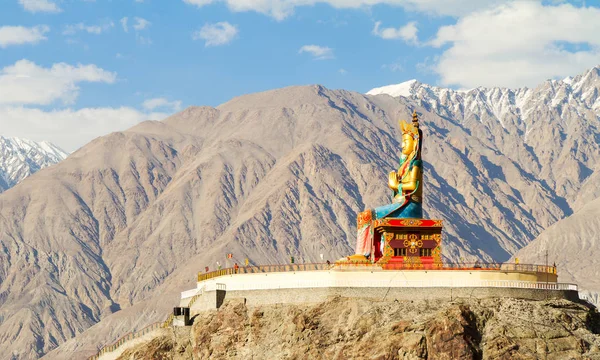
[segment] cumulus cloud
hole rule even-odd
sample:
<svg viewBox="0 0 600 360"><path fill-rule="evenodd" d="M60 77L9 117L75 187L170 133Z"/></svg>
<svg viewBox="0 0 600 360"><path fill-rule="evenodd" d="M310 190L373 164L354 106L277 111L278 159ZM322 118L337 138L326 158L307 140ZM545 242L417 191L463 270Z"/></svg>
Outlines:
<svg viewBox="0 0 600 360"><path fill-rule="evenodd" d="M205 40L205 46L217 46L224 45L229 43L237 36L238 32L238 28L234 25L227 22L221 22L214 24L205 24L201 29L197 31L192 34L192 40Z"/></svg>
<svg viewBox="0 0 600 360"><path fill-rule="evenodd" d="M333 49L316 45L305 45L300 48L298 53L300 54L304 53L308 53L312 55L315 59L320 60L330 59L334 58Z"/></svg>
<svg viewBox="0 0 600 360"><path fill-rule="evenodd" d="M17 136L38 141L47 140L59 146L70 153L95 138L112 132L125 130L145 120L161 120L167 117L169 113L151 112L144 112L128 107L110 108L112 107L97 108L67 109L47 111L19 106L6 106L0 105L0 127L4 136Z"/></svg>
<svg viewBox="0 0 600 360"><path fill-rule="evenodd" d="M13 26L4 26L0 27L0 48L5 48L12 45L31 44L35 44L43 40L46 40L45 34L51 30L46 24L33 27Z"/></svg>
<svg viewBox="0 0 600 360"><path fill-rule="evenodd" d="M382 4L402 7L408 10L429 13L437 15L441 15L460 16L476 10L484 9L496 4L502 3L505 0L182 0L186 3L200 7L216 3L225 3L231 11L237 12L254 11L273 17L278 20L282 20L291 15L296 7L305 6L310 6L318 4L328 4L334 8L343 9L355 9Z"/></svg>
<svg viewBox="0 0 600 360"><path fill-rule="evenodd" d="M380 28L382 22L376 22L373 30L372 31L373 34L384 39L401 39L409 43L418 43L417 32L418 34L418 30L416 22L412 21L397 29L395 28Z"/></svg>
<svg viewBox="0 0 600 360"><path fill-rule="evenodd" d="M143 30L147 28L151 25L151 22L143 18L137 17L134 18L135 23L133 25L134 30L139 31Z"/></svg>
<svg viewBox="0 0 600 360"><path fill-rule="evenodd" d="M443 53L434 69L440 75L442 84L470 88L478 86L502 86L509 87L534 86L545 79L554 78L561 78L571 74L575 74L600 63L600 9L589 7L578 7L568 4L545 6L538 2L524 1L515 1L492 9L470 14L458 20L456 24L440 28L430 45L438 47L451 45Z"/></svg>
<svg viewBox="0 0 600 360"><path fill-rule="evenodd" d="M58 63L46 68L27 60L20 60L14 64L0 69L0 125L3 135L24 137L34 140L48 140L70 152L95 138L113 131L124 130L144 120L159 120L168 116L181 103L169 102L163 105L156 103L142 111L129 107L108 107L75 109L71 108L47 110L34 107L38 105L51 105L56 102L73 103L79 92L78 84L84 82L115 83L117 74L102 69L94 65L73 65Z"/></svg>
<svg viewBox="0 0 600 360"><path fill-rule="evenodd" d="M129 31L128 24L128 17L123 17L120 21L122 27L125 32L127 32Z"/></svg>
<svg viewBox="0 0 600 360"><path fill-rule="evenodd" d="M170 101L165 98L161 97L162 98L155 98L149 99L143 102L142 106L145 110L152 111L158 109L169 110L173 112L177 112L177 111L181 110L182 102L178 100Z"/></svg>
<svg viewBox="0 0 600 360"><path fill-rule="evenodd" d="M98 35L109 30L114 27L114 22L110 21L104 24L100 25L85 25L84 23L80 23L76 24L66 25L63 31L63 35L73 35L79 32L85 32Z"/></svg>
<svg viewBox="0 0 600 360"><path fill-rule="evenodd" d="M56 13L62 11L55 2L48 0L19 0L19 2L23 7L26 11L34 13L39 12Z"/></svg>
<svg viewBox="0 0 600 360"><path fill-rule="evenodd" d="M21 60L13 64L0 69L0 104L18 104L23 105L27 104L48 105L60 100L66 104L73 103L77 97L79 92L78 82L91 82L114 83L116 79L116 74L102 69L94 65L80 65L74 66L64 63L58 63L49 68L41 67L28 60Z"/></svg>

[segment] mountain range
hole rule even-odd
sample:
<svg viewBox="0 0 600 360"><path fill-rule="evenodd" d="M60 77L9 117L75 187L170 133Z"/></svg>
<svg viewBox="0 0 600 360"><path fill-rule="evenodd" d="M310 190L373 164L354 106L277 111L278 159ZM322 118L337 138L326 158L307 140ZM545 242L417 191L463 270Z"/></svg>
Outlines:
<svg viewBox="0 0 600 360"><path fill-rule="evenodd" d="M541 234L582 211L600 194L600 123L599 116L600 68L596 67L571 79L546 81L534 89L478 89L455 91L413 82L401 86L405 93L389 95L379 88L368 95L342 90L331 90L318 85L291 87L238 97L217 107L191 107L162 121L147 121L127 130L97 138L55 166L43 169L0 196L0 354L0 358L80 358L93 354L100 347L125 333L165 317L183 289L193 288L196 273L225 260L225 254L232 253L239 264L247 257L251 264L285 263L293 255L298 262L318 262L321 254L331 260L353 253L357 212L390 202L385 175L396 167L400 148L398 122L418 111L424 133L424 205L426 216L445 220L444 261L507 260ZM576 278L583 285L588 281L584 272Z"/></svg>
<svg viewBox="0 0 600 360"><path fill-rule="evenodd" d="M54 144L45 141L41 142L37 142L30 140L12 137L6 137L0 136L0 192L7 190L34 173L43 168L57 163L65 159L68 154Z"/></svg>

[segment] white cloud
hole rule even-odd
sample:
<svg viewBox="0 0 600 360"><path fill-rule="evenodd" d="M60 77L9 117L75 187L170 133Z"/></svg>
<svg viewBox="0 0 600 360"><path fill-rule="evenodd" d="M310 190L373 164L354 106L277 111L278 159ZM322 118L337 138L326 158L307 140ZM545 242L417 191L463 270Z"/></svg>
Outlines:
<svg viewBox="0 0 600 360"><path fill-rule="evenodd" d="M169 113L143 112L129 107L109 108L97 108L69 109L47 111L17 106L0 106L0 127L4 136L17 136L38 141L47 140L61 147L68 152L73 151L95 138L112 132L125 130L145 120L161 120L167 117Z"/></svg>
<svg viewBox="0 0 600 360"><path fill-rule="evenodd" d="M152 98L144 101L142 105L145 110L152 111L158 109L169 110L173 112L177 112L177 111L181 110L182 102L178 100L173 101L169 101L165 98Z"/></svg>
<svg viewBox="0 0 600 360"><path fill-rule="evenodd" d="M382 65L382 69L387 69L393 72L397 72L402 71L404 70L404 66L400 63L399 62L395 62L395 63L386 64Z"/></svg>
<svg viewBox="0 0 600 360"><path fill-rule="evenodd" d="M0 69L0 104L18 104L23 105L28 104L47 105L59 100L66 104L73 103L77 97L79 92L78 82L93 82L114 83L117 74L102 69L94 65L80 65L74 66L63 63L58 63L49 68L43 68L28 60L21 60L12 65Z"/></svg>
<svg viewBox="0 0 600 360"><path fill-rule="evenodd" d="M418 34L418 29L415 22L413 21L397 29L395 28L380 28L381 22L376 22L373 30L372 31L373 34L384 39L401 39L409 43L418 44L417 32Z"/></svg>
<svg viewBox="0 0 600 360"><path fill-rule="evenodd" d="M304 53L308 53L312 55L315 59L320 60L331 59L334 57L333 53L333 49L316 45L305 45L300 48L300 49L298 53L300 54Z"/></svg>
<svg viewBox="0 0 600 360"><path fill-rule="evenodd" d="M47 0L19 0L19 2L23 7L26 11L34 13L39 12L57 13L62 11L55 2Z"/></svg>
<svg viewBox="0 0 600 360"><path fill-rule="evenodd" d="M219 22L215 24L205 24L201 29L197 31L192 34L192 40L205 40L205 46L217 46L224 45L229 43L237 36L238 32L238 28L234 25L227 22Z"/></svg>
<svg viewBox="0 0 600 360"><path fill-rule="evenodd" d="M142 36L138 34L136 34L136 40L137 40L139 44L144 45L152 45L153 43L152 39L151 38Z"/></svg>
<svg viewBox="0 0 600 360"><path fill-rule="evenodd" d="M424 61L419 62L415 65L415 69L419 72L425 74L435 74L436 70L435 66L439 61L439 55L435 55L431 57L430 56L426 56L423 60Z"/></svg>
<svg viewBox="0 0 600 360"><path fill-rule="evenodd" d="M110 21L102 25L85 25L84 23L80 23L76 24L66 25L62 35L73 35L81 31L93 34L100 34L109 30L114 27L114 22Z"/></svg>
<svg viewBox="0 0 600 360"><path fill-rule="evenodd" d="M42 40L48 39L43 35L51 30L47 25L39 25L31 28L20 26L4 26L0 27L0 48L5 48L12 45L31 44L35 44Z"/></svg>
<svg viewBox="0 0 600 360"><path fill-rule="evenodd" d="M337 71L342 75L346 75L348 73L347 70L346 70L342 68L341 68Z"/></svg>
<svg viewBox="0 0 600 360"><path fill-rule="evenodd" d="M439 47L450 44L449 48L443 52L435 68L444 85L456 85L466 88L481 86L502 86L509 87L534 86L549 78L560 78L583 71L600 63L600 9L589 7L577 7L567 4L552 6L544 6L540 3L528 1L517 1L499 6L493 9L471 14L460 19L456 24L440 28L435 39L429 44Z"/></svg>
<svg viewBox="0 0 600 360"><path fill-rule="evenodd" d="M402 7L410 11L416 11L439 15L461 16L470 12L487 8L493 5L505 2L505 0L182 0L186 3L200 7L220 2L225 3L231 11L237 12L254 11L273 17L278 20L282 20L291 15L296 7L305 6L310 6L318 4L328 4L334 8L343 9L356 9L381 4Z"/></svg>
<svg viewBox="0 0 600 360"><path fill-rule="evenodd" d="M151 24L151 22L143 18L138 17L134 17L132 26L135 32L135 37L138 43L144 45L150 45L153 43L151 38L141 35L140 32L145 30L149 28ZM129 17L124 17L119 20L124 32L129 33Z"/></svg>
<svg viewBox="0 0 600 360"><path fill-rule="evenodd" d="M128 17L123 17L120 21L121 24L124 31L127 32L129 31L128 26Z"/></svg>
<svg viewBox="0 0 600 360"><path fill-rule="evenodd" d="M149 27L151 24L151 22L145 19L138 17L136 17L134 18L135 22L133 26L133 27L136 31L140 31L145 29Z"/></svg>

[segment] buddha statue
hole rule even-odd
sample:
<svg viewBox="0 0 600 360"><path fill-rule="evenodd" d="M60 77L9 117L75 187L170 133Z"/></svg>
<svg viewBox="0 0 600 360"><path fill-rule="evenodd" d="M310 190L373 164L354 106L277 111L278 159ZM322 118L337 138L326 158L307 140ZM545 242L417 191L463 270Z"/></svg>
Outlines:
<svg viewBox="0 0 600 360"><path fill-rule="evenodd" d="M361 212L357 219L357 243L354 255L347 258L352 261L366 261L371 254L374 234L371 224L373 220L385 218L422 218L422 187L423 167L421 158L422 140L422 132L419 128L418 114L414 111L412 125L401 120L400 127L402 134L402 150L398 169L389 173L388 180L388 186L393 192L392 203Z"/></svg>
<svg viewBox="0 0 600 360"><path fill-rule="evenodd" d="M388 180L388 186L393 192L392 204L376 208L377 218L385 217L398 218L422 218L422 176L423 176L421 155L422 143L422 132L419 128L418 117L415 111L413 114L413 123L409 124L404 121L399 122L402 133L402 151L398 170L390 172Z"/></svg>

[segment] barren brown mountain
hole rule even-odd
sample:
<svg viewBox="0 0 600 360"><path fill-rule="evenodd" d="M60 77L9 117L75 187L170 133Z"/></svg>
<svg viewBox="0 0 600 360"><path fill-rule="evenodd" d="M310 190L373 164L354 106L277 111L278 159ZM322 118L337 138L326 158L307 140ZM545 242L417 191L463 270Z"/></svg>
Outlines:
<svg viewBox="0 0 600 360"><path fill-rule="evenodd" d="M239 264L247 257L255 264L287 262L292 255L300 262L320 261L319 253L331 260L352 252L355 232L355 214L363 209L389 202L385 174L397 164L398 139L397 120L408 117L414 108L421 114L425 136L425 206L428 216L445 219L446 233L444 255L450 261L482 259L504 261L551 225L592 199L600 184L588 182L600 158L597 110L577 113L564 103L559 112L553 104L538 101L552 85L551 81L530 92L526 118L521 117L521 108L501 121L467 101L483 97L476 91L459 99L460 117L418 98L372 96L315 86L292 87L239 97L216 108L192 107L161 122L145 122L127 131L99 137L57 165L40 171L0 196L0 358L36 358L59 346L48 358L82 358L128 331L164 318L182 290L192 287L195 274L231 253Z"/></svg>
<svg viewBox="0 0 600 360"><path fill-rule="evenodd" d="M596 199L585 206L574 214L556 223L541 233L539 237L515 254L521 261L539 263L546 261L546 252L551 263L556 263L561 277L560 281L578 283L592 302L600 306L600 300L598 295L600 291L600 199Z"/></svg>

